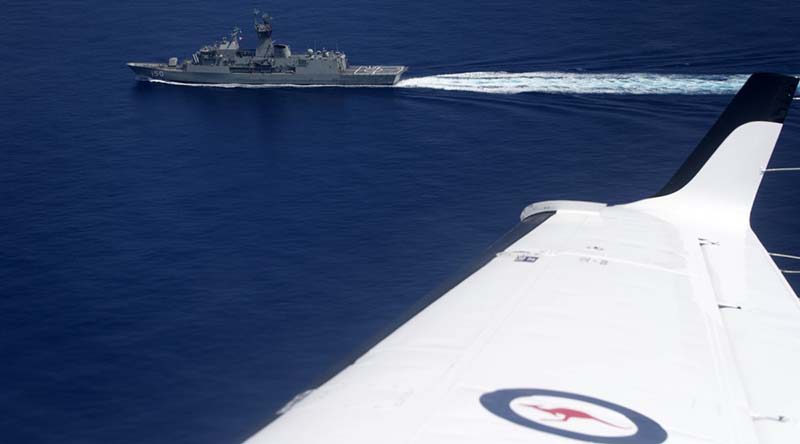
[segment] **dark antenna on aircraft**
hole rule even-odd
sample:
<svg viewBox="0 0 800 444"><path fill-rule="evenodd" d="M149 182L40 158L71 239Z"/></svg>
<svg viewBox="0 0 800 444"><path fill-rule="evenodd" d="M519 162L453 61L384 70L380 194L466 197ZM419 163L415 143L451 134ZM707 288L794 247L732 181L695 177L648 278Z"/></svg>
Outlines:
<svg viewBox="0 0 800 444"><path fill-rule="evenodd" d="M768 172L798 172L800 171L800 167L790 167L788 168L770 168L764 169L761 171L765 173Z"/></svg>
<svg viewBox="0 0 800 444"><path fill-rule="evenodd" d="M776 257L781 258L795 260L800 260L799 256L790 255L786 254L776 253L769 252L768 254L772 257ZM785 274L800 274L800 270L792 270L780 269L781 272Z"/></svg>
<svg viewBox="0 0 800 444"><path fill-rule="evenodd" d="M762 173L775 172L800 172L800 167L783 167L781 168L767 168L762 170ZM786 254L776 253L769 252L768 254L773 257L784 258L782 259L800 260L799 256L790 255ZM785 274L800 274L800 270L794 270L780 269L781 272ZM797 98L794 99L797 100Z"/></svg>

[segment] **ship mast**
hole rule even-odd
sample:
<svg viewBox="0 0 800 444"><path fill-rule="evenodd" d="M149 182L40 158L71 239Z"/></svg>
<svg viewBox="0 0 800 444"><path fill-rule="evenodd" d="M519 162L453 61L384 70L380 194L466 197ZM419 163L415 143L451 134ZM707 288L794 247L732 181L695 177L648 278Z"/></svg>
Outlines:
<svg viewBox="0 0 800 444"><path fill-rule="evenodd" d="M254 10L254 22L255 30L258 36L259 42L256 52L256 58L263 59L273 57L274 53L272 38L271 39L272 31L271 18L267 13L261 14L260 10Z"/></svg>

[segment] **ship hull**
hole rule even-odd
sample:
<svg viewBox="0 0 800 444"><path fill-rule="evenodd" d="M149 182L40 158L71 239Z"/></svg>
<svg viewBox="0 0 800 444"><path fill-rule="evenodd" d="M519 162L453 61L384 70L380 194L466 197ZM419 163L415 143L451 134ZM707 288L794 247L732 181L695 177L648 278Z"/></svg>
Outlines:
<svg viewBox="0 0 800 444"><path fill-rule="evenodd" d="M356 66L339 73L329 74L314 73L244 72L230 72L229 67L172 67L163 64L145 63L128 63L139 80L154 80L179 83L194 84L229 84L291 86L392 86L398 82L407 69L403 66Z"/></svg>

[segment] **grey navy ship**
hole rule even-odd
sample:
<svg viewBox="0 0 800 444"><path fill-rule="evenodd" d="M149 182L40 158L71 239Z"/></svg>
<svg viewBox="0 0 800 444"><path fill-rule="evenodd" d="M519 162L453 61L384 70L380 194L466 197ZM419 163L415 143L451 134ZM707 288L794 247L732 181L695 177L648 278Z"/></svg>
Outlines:
<svg viewBox="0 0 800 444"><path fill-rule="evenodd" d="M180 63L176 57L169 58L168 63L150 63L132 62L127 64L134 72L138 79L197 84L306 85L355 86L388 86L396 84L407 70L407 66L350 66L344 53L338 51L310 49L299 55L294 55L287 45L274 43L272 37L272 17L255 10L254 24L259 43L255 50L240 49L241 29L235 28L229 37L213 44L205 46L193 54L191 58Z"/></svg>

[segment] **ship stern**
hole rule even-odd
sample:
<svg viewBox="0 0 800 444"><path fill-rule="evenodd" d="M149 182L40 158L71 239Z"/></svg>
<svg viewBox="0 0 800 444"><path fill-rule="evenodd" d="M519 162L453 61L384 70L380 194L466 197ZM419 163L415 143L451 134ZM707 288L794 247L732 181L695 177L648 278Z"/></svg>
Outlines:
<svg viewBox="0 0 800 444"><path fill-rule="evenodd" d="M408 67L406 66L401 66L399 67L400 69L399 70L395 76L392 85L396 85L401 79L404 74L408 71Z"/></svg>

